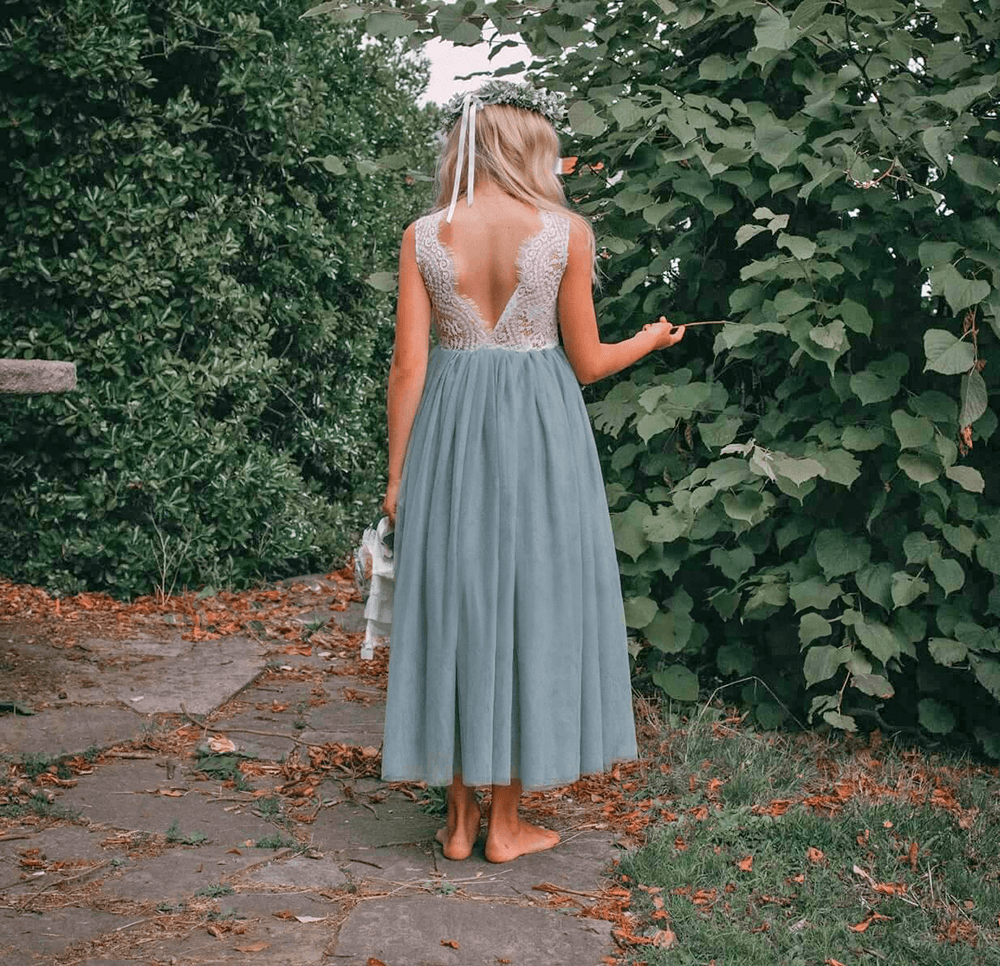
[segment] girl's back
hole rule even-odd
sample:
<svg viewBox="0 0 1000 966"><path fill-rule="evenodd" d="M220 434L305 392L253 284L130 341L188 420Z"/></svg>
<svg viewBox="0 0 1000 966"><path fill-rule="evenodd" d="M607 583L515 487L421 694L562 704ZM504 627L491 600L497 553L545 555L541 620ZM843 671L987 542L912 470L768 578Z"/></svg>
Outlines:
<svg viewBox="0 0 1000 966"><path fill-rule="evenodd" d="M542 231L543 223L537 209L500 192L490 194L477 189L474 207L458 206L451 222L441 219L438 230L438 239L449 249L456 272L458 294L474 303L484 326L490 330L496 325L519 283L517 260L523 244Z"/></svg>

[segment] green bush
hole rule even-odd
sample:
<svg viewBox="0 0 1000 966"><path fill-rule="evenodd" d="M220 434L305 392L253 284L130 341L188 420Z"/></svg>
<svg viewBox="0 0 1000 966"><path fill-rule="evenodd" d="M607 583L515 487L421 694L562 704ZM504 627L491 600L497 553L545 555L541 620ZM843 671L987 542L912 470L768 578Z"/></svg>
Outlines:
<svg viewBox="0 0 1000 966"><path fill-rule="evenodd" d="M427 79L427 64L403 58L393 41L365 44L360 27L301 20L302 5L270 0L115 0L0 4L0 356L74 361L81 391L66 396L7 398L0 416L0 573L60 590L105 589L119 596L207 583L235 586L329 566L348 550L381 501L385 460L384 380L393 340L392 300L365 284L373 267L395 251L403 224L428 203L427 179L405 169L429 167L436 110L415 107Z"/></svg>
<svg viewBox="0 0 1000 966"><path fill-rule="evenodd" d="M918 6L890 0L858 0L848 5L812 0L599 3L595 0L553 0L513 23L506 3L489 6L490 19L503 33L518 33L530 45L539 84L567 92L580 162L569 192L595 221L608 279L597 309L605 341L629 336L663 312L674 322L731 318L733 325L690 329L683 343L586 392L602 452L639 683L651 679L675 700L694 701L700 689L750 677L742 692L766 727L792 713L838 728L920 725L937 735L958 727L1000 757L1000 632L1000 523L997 415L989 404L1000 370L1000 260L997 0L943 0ZM368 23L373 31L468 38L483 26L478 10L457 18L447 4L432 3L405 28L399 12Z"/></svg>

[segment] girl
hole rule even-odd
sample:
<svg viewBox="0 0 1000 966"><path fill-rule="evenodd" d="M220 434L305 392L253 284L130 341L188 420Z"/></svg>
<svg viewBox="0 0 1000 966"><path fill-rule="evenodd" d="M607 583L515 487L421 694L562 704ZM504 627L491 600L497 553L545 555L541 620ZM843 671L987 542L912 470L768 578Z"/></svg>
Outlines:
<svg viewBox="0 0 1000 966"><path fill-rule="evenodd" d="M523 821L517 811L522 790L561 786L636 755L625 623L616 552L596 445L580 389L682 339L685 330L661 319L621 343L600 342L592 297L596 271L594 232L587 220L569 210L557 175L562 107L554 96L516 83L494 81L450 105L453 122L437 166L438 197L434 209L404 230L400 256L396 335L388 383L388 483L383 509L395 526L395 577L382 778L448 785L447 826L436 835L449 859L466 859L478 838L481 817L474 786L493 785L484 856L497 863L555 846L559 834ZM439 344L427 352L432 323Z"/></svg>

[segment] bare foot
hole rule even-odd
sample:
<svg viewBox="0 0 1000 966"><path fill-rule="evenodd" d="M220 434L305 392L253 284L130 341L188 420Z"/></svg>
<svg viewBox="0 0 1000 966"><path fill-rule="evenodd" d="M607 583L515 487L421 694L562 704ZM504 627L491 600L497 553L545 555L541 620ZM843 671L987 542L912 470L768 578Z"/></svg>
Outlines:
<svg viewBox="0 0 1000 966"><path fill-rule="evenodd" d="M478 804L472 803L465 809L464 822L458 822L458 810L449 803L447 825L436 833L435 838L442 844L444 856L452 860L461 860L469 857L479 834L481 815Z"/></svg>
<svg viewBox="0 0 1000 966"><path fill-rule="evenodd" d="M506 829L502 831L491 828L488 834L485 849L486 858L493 863L503 863L523 855L542 851L552 848L560 842L560 835L554 831L518 819L518 824L515 830Z"/></svg>

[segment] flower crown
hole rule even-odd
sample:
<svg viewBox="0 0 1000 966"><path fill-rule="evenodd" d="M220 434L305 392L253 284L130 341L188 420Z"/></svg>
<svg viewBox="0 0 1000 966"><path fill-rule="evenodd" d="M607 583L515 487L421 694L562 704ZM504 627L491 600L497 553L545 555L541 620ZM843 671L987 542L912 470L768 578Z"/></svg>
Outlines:
<svg viewBox="0 0 1000 966"><path fill-rule="evenodd" d="M554 126L558 126L564 122L567 113L561 96L555 92L539 90L527 84L495 79L488 81L473 93L482 106L490 104L507 104L537 112L542 115ZM444 107L448 128L461 117L467 93L460 93L453 96Z"/></svg>

